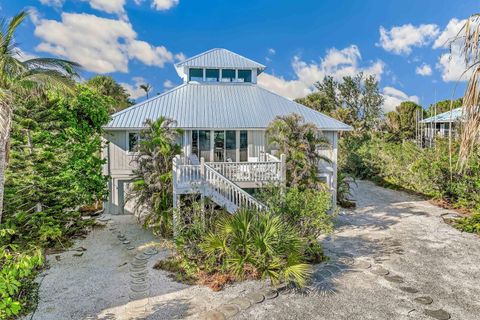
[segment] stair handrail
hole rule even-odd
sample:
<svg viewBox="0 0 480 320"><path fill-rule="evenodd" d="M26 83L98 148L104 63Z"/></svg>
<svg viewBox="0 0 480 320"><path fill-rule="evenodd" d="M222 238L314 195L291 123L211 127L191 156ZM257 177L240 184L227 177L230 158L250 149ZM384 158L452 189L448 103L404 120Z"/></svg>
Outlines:
<svg viewBox="0 0 480 320"><path fill-rule="evenodd" d="M254 197L249 194L233 182L216 170L211 166L202 160L202 174L204 178L204 182L210 184L214 190L231 202L236 206L240 208L242 205L253 206L259 210L265 210L267 207L262 203ZM213 175L219 179L214 181L220 181L234 192L226 192L224 190L220 190L220 186L214 184L208 179L208 175ZM233 196L235 192L239 197Z"/></svg>

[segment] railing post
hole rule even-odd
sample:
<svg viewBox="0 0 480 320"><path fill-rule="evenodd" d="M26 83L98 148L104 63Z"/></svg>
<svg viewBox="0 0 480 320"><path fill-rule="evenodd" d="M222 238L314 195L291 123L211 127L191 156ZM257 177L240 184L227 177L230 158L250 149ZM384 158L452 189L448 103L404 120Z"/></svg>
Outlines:
<svg viewBox="0 0 480 320"><path fill-rule="evenodd" d="M204 178L205 172L205 162L204 157L201 157L200 160L200 173L202 178Z"/></svg>
<svg viewBox="0 0 480 320"><path fill-rule="evenodd" d="M280 156L281 166L280 170L281 174L281 183L282 187L285 187L286 185L286 158L285 154L281 154Z"/></svg>

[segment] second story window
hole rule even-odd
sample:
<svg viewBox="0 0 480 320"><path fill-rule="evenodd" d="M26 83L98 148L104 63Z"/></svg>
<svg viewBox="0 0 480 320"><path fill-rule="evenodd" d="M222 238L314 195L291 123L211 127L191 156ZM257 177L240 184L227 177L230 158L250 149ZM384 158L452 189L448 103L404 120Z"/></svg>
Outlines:
<svg viewBox="0 0 480 320"><path fill-rule="evenodd" d="M196 68L193 68L189 69L189 81L199 81L199 82L203 81L203 69Z"/></svg>
<svg viewBox="0 0 480 320"><path fill-rule="evenodd" d="M128 132L128 151L131 152L136 152L139 142L139 134L130 132L129 134Z"/></svg>
<svg viewBox="0 0 480 320"><path fill-rule="evenodd" d="M206 81L209 82L218 82L219 80L219 69L206 69Z"/></svg>
<svg viewBox="0 0 480 320"><path fill-rule="evenodd" d="M224 82L234 82L235 80L235 70L233 69L223 69L222 72L222 77L221 81Z"/></svg>
<svg viewBox="0 0 480 320"><path fill-rule="evenodd" d="M241 82L252 82L252 70L238 70L238 81Z"/></svg>

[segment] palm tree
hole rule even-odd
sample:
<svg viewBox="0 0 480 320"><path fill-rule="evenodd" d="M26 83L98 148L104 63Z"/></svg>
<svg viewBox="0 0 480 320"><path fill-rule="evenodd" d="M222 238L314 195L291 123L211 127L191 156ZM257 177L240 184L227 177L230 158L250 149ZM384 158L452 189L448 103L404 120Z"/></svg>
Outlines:
<svg viewBox="0 0 480 320"><path fill-rule="evenodd" d="M23 11L12 18L10 22L5 19L0 20L0 223L2 218L3 206L4 182L5 169L8 160L9 138L15 98L20 96L25 97L39 95L46 90L54 88L67 92L72 92L74 85L73 77L77 76L76 69L80 67L78 64L66 60L51 58L37 58L21 61L20 52L14 40L14 34L19 25L23 22L28 15L28 12Z"/></svg>
<svg viewBox="0 0 480 320"><path fill-rule="evenodd" d="M303 188L316 188L319 186L318 171L318 164L320 160L331 162L331 160L320 154L319 150L332 148L329 141L321 135L320 129L312 123L305 123L303 117L294 113L289 115L276 117L269 125L267 132L269 143L277 147L280 153L286 154L287 186L297 186Z"/></svg>
<svg viewBox="0 0 480 320"><path fill-rule="evenodd" d="M140 85L140 88L144 90L146 94L147 100L149 97L149 92L151 91L152 87L151 85L147 83L148 84L144 84Z"/></svg>

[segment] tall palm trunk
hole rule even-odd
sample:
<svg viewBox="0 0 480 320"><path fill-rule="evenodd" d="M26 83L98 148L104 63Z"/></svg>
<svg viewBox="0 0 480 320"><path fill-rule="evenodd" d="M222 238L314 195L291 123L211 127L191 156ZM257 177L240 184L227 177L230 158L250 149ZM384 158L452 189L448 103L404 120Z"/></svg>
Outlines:
<svg viewBox="0 0 480 320"><path fill-rule="evenodd" d="M0 102L0 223L2 222L3 208L4 191L5 191L4 185L5 181L5 173L7 160L8 142L10 134L11 122L11 109L7 101Z"/></svg>
<svg viewBox="0 0 480 320"><path fill-rule="evenodd" d="M0 144L0 225L2 221L3 208L4 188L4 180L6 165L6 141L1 141Z"/></svg>

